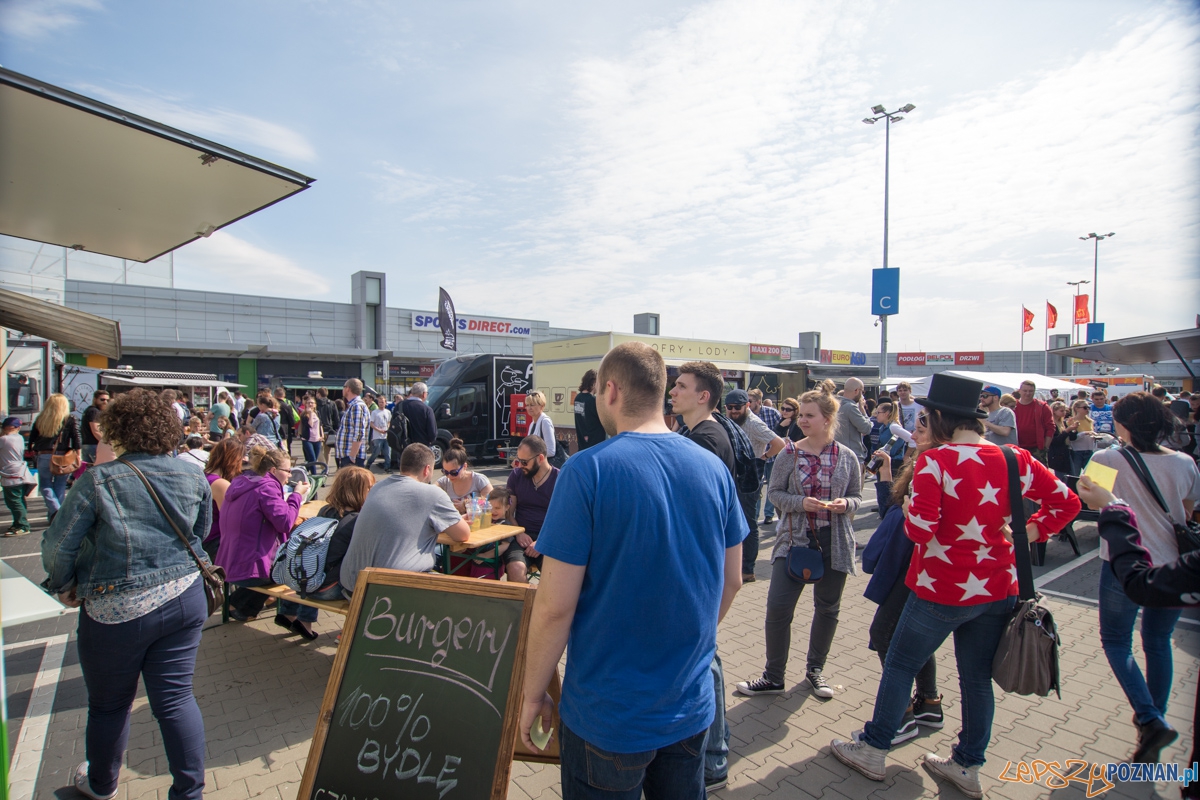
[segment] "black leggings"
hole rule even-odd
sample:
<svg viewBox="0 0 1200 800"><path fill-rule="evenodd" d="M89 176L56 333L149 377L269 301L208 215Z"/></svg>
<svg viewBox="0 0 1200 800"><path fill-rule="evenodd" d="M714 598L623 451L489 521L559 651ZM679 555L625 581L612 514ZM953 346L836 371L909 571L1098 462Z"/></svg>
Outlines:
<svg viewBox="0 0 1200 800"><path fill-rule="evenodd" d="M903 575L897 579L885 601L879 605L869 629L869 638L872 648L876 650L882 666L886 661L887 651L911 591L905 584ZM929 659L916 675L916 690L923 697L929 699L938 699L935 655L931 655Z"/></svg>

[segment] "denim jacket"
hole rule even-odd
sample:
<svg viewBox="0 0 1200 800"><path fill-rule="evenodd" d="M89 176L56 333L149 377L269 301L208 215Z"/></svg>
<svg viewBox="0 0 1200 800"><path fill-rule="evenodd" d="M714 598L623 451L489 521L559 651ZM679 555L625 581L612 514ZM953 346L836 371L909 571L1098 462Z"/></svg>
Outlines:
<svg viewBox="0 0 1200 800"><path fill-rule="evenodd" d="M77 479L42 540L43 567L48 575L45 588L56 593L75 587L79 599L115 592L144 589L175 580L197 570L195 562L150 495L140 478L119 460L91 467ZM174 521L189 539L196 553L206 559L201 543L211 526L211 489L200 467L166 455L127 454L126 458L144 473Z"/></svg>

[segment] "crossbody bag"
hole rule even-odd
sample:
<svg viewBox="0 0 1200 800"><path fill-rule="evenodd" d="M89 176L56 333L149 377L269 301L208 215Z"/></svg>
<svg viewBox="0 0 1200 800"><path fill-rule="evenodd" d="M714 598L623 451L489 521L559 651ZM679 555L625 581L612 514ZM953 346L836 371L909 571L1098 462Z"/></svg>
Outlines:
<svg viewBox="0 0 1200 800"><path fill-rule="evenodd" d="M64 422L52 451L50 463L50 471L52 475L57 476L69 475L78 469L81 462L79 450L69 449L59 456L57 451L67 426Z"/></svg>
<svg viewBox="0 0 1200 800"><path fill-rule="evenodd" d="M1051 612L1042 605L1034 584L1026 520L1016 455L1010 447L1001 447L1006 461L1008 476L1012 537L1019 590L1018 602L1002 634L992 664L992 678L1003 691L1019 694L1045 696L1053 689L1061 700L1058 650L1060 641Z"/></svg>
<svg viewBox="0 0 1200 800"><path fill-rule="evenodd" d="M1174 530L1179 553L1181 555L1200 549L1200 526L1195 521L1188 519L1182 524L1174 521L1168 506L1152 475L1138 451L1130 447L1121 447L1120 451L1135 473L1154 498Z"/></svg>
<svg viewBox="0 0 1200 800"><path fill-rule="evenodd" d="M209 616L221 610L225 600L224 592L226 580L225 572L222 567L208 564L199 557L186 536L167 511L158 495L142 471L132 463L122 457L117 460L132 470L139 478L155 503L199 568L204 584L208 612Z"/></svg>

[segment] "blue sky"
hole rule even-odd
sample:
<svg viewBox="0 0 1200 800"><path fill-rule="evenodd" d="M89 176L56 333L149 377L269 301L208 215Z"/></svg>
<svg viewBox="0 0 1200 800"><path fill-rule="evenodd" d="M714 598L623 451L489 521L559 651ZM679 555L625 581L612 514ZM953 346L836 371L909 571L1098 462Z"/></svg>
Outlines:
<svg viewBox="0 0 1200 800"><path fill-rule="evenodd" d="M433 308L439 284L449 289L462 313L532 317L571 327L630 330L635 312L659 311L665 334L794 345L798 331L821 330L827 347L878 351L878 333L869 314L870 269L881 265L883 130L860 123L872 105L917 105L910 118L893 130L890 264L901 269L901 313L890 320L890 350L1016 349L1021 303L1042 315L1047 298L1069 317L1069 280L1091 279L1092 249L1079 234L1118 232L1101 246L1100 313L1111 338L1193 326L1200 304L1200 146L1200 15L1193 4L1152 2L670 2L666 0L603 3L147 2L104 0L0 0L0 64L245 150L317 178L314 188L177 252L177 286L348 301L350 273L363 268L388 271L390 305Z"/></svg>

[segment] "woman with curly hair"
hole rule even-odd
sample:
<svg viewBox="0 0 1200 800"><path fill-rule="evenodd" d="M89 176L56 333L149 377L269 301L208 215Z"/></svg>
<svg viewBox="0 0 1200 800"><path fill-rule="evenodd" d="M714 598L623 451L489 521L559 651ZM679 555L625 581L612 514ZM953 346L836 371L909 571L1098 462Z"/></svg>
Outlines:
<svg viewBox="0 0 1200 800"><path fill-rule="evenodd" d="M226 493L233 480L243 472L244 446L235 439L225 439L215 445L209 455L204 470L206 477L211 489L213 502L211 532L204 542L204 548L211 558L215 559L220 539L220 509L223 507Z"/></svg>
<svg viewBox="0 0 1200 800"><path fill-rule="evenodd" d="M194 553L205 559L201 545L211 526L211 491L200 470L171 457L184 428L170 405L153 392L135 389L112 398L99 421L119 460L94 465L77 479L42 541L43 566L48 576L45 585L67 605L79 607L78 654L88 696L88 719L85 737L86 757L74 773L74 788L93 800L115 798L122 759L128 740L130 712L141 678L160 730L173 782L168 796L181 800L200 800L204 787L205 727L192 691L195 658L208 608ZM144 474L170 516L189 541L184 545L134 469Z"/></svg>
<svg viewBox="0 0 1200 800"><path fill-rule="evenodd" d="M229 595L229 615L239 621L252 621L262 609L267 596L248 588L275 584L271 577L271 568L278 545L286 540L295 523L302 503L310 488L308 483L300 483L285 499L283 487L290 478L291 457L276 447L265 448L257 446L250 449L249 459L251 471L234 478L225 493L222 530L216 561L226 570L228 581L239 587ZM316 638L311 630L303 629L309 638Z"/></svg>
<svg viewBox="0 0 1200 800"><path fill-rule="evenodd" d="M56 392L48 397L41 412L34 420L30 438L30 447L37 455L38 488L46 503L48 520L53 520L64 500L68 474L54 475L51 469L51 456L64 454L70 451L81 451L82 441L76 419L70 415L68 399L63 395ZM178 440L172 444L178 445Z"/></svg>

